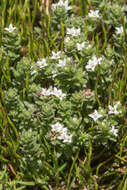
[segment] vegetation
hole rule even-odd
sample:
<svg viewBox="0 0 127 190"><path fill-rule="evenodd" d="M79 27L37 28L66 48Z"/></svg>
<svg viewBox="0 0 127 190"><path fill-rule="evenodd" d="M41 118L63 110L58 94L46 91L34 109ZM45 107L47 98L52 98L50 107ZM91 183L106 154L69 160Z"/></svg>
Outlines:
<svg viewBox="0 0 127 190"><path fill-rule="evenodd" d="M46 6L42 0L1 0L0 3L0 190L91 190L127 190L127 114L126 112L127 102L127 14L126 0L73 0L47 1Z"/></svg>

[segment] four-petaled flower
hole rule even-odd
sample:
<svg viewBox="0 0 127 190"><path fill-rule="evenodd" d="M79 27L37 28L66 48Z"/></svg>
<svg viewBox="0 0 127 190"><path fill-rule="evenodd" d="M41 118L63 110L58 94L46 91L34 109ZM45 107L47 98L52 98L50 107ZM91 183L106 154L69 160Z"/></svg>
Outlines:
<svg viewBox="0 0 127 190"><path fill-rule="evenodd" d="M123 33L124 31L123 27L122 26L120 27L116 27L116 34L118 35Z"/></svg>
<svg viewBox="0 0 127 190"><path fill-rule="evenodd" d="M54 87L53 94L54 95L60 99L61 101L66 95L64 92L63 94L61 90L56 88L57 87Z"/></svg>
<svg viewBox="0 0 127 190"><path fill-rule="evenodd" d="M66 59L64 58L63 60L59 60L59 65L58 63L57 67L64 67L66 64Z"/></svg>
<svg viewBox="0 0 127 190"><path fill-rule="evenodd" d="M76 46L78 51L82 50L85 46L86 42L81 42L83 43L77 43Z"/></svg>
<svg viewBox="0 0 127 190"><path fill-rule="evenodd" d="M93 56L92 59L89 60L88 63L85 68L88 70L90 70L94 71L96 66L102 64L102 58L98 58L95 56Z"/></svg>
<svg viewBox="0 0 127 190"><path fill-rule="evenodd" d="M63 138L63 142L66 143L71 143L72 141L72 135L64 134Z"/></svg>
<svg viewBox="0 0 127 190"><path fill-rule="evenodd" d="M110 131L114 136L118 136L118 129L115 129L115 127L113 125Z"/></svg>
<svg viewBox="0 0 127 190"><path fill-rule="evenodd" d="M102 117L102 115L97 112L99 111L95 110L94 113L90 114L89 113L89 117L90 117L96 122L98 119Z"/></svg>
<svg viewBox="0 0 127 190"><path fill-rule="evenodd" d="M12 33L15 29L16 31L16 27L13 27L13 25L11 23L8 28L5 28L5 30L9 32L10 33Z"/></svg>
<svg viewBox="0 0 127 190"><path fill-rule="evenodd" d="M61 51L59 51L56 53L52 51L52 55L51 59L59 59L61 54Z"/></svg>
<svg viewBox="0 0 127 190"><path fill-rule="evenodd" d="M113 106L109 105L108 108L109 108L109 112L107 113L112 114L119 115L117 114L121 113L121 109L120 111L116 110L118 109L118 106L120 106L120 102L118 102Z"/></svg>
<svg viewBox="0 0 127 190"><path fill-rule="evenodd" d="M88 15L89 17L94 18L100 18L101 16L99 14L99 10L94 10L96 11L90 10L90 13Z"/></svg>

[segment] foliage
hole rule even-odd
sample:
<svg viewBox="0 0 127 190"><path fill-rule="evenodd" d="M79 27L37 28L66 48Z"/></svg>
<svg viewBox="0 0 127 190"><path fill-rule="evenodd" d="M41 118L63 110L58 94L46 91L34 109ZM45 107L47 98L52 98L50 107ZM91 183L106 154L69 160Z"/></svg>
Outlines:
<svg viewBox="0 0 127 190"><path fill-rule="evenodd" d="M0 190L43 189L61 189L73 190L86 189L92 190L103 189L114 189L123 190L127 188L127 170L126 166L127 158L127 153L126 149L127 141L127 121L126 116L127 78L126 29L127 22L126 15L126 6L124 0L102 1L91 0L83 1L72 1L62 0L53 2L48 16L44 6L40 1L19 1L5 0L0 2L0 20L1 24L0 33L0 45L1 49L0 54L0 158L1 162L0 169Z"/></svg>

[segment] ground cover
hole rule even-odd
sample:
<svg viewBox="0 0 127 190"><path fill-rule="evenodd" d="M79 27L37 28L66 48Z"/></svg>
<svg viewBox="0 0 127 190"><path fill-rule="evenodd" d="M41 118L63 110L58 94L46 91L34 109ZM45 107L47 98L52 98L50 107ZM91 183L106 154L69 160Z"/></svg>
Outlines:
<svg viewBox="0 0 127 190"><path fill-rule="evenodd" d="M126 111L127 101L127 42L126 38L127 34L127 8L125 0L71 0L47 1L35 0L31 1L25 0L1 0L0 5L0 190L66 190L127 190L127 115Z"/></svg>

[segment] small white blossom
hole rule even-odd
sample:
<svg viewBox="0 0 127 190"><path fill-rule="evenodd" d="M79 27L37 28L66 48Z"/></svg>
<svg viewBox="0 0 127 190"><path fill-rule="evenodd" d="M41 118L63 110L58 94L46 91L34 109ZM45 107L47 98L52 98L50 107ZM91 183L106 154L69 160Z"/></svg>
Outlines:
<svg viewBox="0 0 127 190"><path fill-rule="evenodd" d="M49 64L46 63L46 59L42 58L44 59L40 59L42 60L37 61L37 65L41 68L45 67Z"/></svg>
<svg viewBox="0 0 127 190"><path fill-rule="evenodd" d="M5 30L9 32L10 33L12 33L15 29L16 31L16 27L13 27L12 23L11 25L10 23L9 28L5 28Z"/></svg>
<svg viewBox="0 0 127 190"><path fill-rule="evenodd" d="M124 31L123 27L122 26L120 27L116 27L116 34L118 35L123 33Z"/></svg>
<svg viewBox="0 0 127 190"><path fill-rule="evenodd" d="M61 100L66 96L66 95L67 94L63 93L62 92L59 88L59 90L55 87L53 91L53 95L54 95L60 99Z"/></svg>
<svg viewBox="0 0 127 190"><path fill-rule="evenodd" d="M114 136L118 136L118 129L115 129L115 127L113 125L110 131Z"/></svg>
<svg viewBox="0 0 127 190"><path fill-rule="evenodd" d="M109 108L109 112L107 113L111 114L115 114L116 115L120 113L117 111L117 107L116 104L113 108L110 104L108 107Z"/></svg>
<svg viewBox="0 0 127 190"><path fill-rule="evenodd" d="M57 64L57 67L64 67L66 64L66 59L64 58L63 60L59 60L59 64Z"/></svg>
<svg viewBox="0 0 127 190"><path fill-rule="evenodd" d="M94 113L90 114L89 113L89 117L90 117L96 122L98 119L102 117L102 115L97 112L99 111L95 110Z"/></svg>
<svg viewBox="0 0 127 190"><path fill-rule="evenodd" d="M63 140L64 143L71 143L72 141L72 135L68 135L67 132L67 128L63 127L63 125L61 123L57 122L56 124L52 124L51 126L52 130L51 128L52 132L58 133L56 134L57 138L57 139L62 140Z"/></svg>
<svg viewBox="0 0 127 190"><path fill-rule="evenodd" d="M53 95L57 97L61 100L67 95L64 93L63 94L61 90L56 88L55 86L53 90L51 89L47 89L43 88L41 93L43 94L41 95L48 96Z"/></svg>
<svg viewBox="0 0 127 190"><path fill-rule="evenodd" d="M86 42L81 42L83 43L77 43L76 46L78 51L82 50L85 46Z"/></svg>
<svg viewBox="0 0 127 190"><path fill-rule="evenodd" d="M58 53L52 52L52 55L51 59L59 59L61 54L61 51L56 52Z"/></svg>
<svg viewBox="0 0 127 190"><path fill-rule="evenodd" d="M67 34L70 35L75 36L79 36L80 34L80 28L77 29L73 27L71 28L67 28Z"/></svg>
<svg viewBox="0 0 127 190"><path fill-rule="evenodd" d="M68 135L67 133L60 133L62 134L58 134L60 135L56 137L60 140L63 140L64 143L71 143L72 141L72 135Z"/></svg>
<svg viewBox="0 0 127 190"><path fill-rule="evenodd" d="M52 4L52 8L54 12L57 8L58 7L64 7L66 11L67 9L67 11L73 8L70 6L68 6L68 0L62 1L64 0L59 0L59 2L58 3Z"/></svg>
<svg viewBox="0 0 127 190"><path fill-rule="evenodd" d="M67 134L67 128L62 127L64 128L60 129L62 130L58 132L60 133L57 135L57 137L59 140L63 140Z"/></svg>
<svg viewBox="0 0 127 190"><path fill-rule="evenodd" d="M66 143L71 143L72 141L72 135L70 135L66 134L65 136L64 134L63 142Z"/></svg>
<svg viewBox="0 0 127 190"><path fill-rule="evenodd" d="M51 127L53 132L61 132L63 129L62 123L61 125L58 121L56 124L52 124Z"/></svg>
<svg viewBox="0 0 127 190"><path fill-rule="evenodd" d="M122 112L117 110L119 105L120 105L120 102L118 102L113 106L109 105L108 108L109 108L109 112L107 113L112 114L118 115L118 114Z"/></svg>
<svg viewBox="0 0 127 190"><path fill-rule="evenodd" d="M45 89L43 88L41 93L43 94L41 95L48 96L49 96L53 94L51 90L49 89Z"/></svg>
<svg viewBox="0 0 127 190"><path fill-rule="evenodd" d="M101 16L99 14L99 10L94 10L96 11L90 10L90 13L88 15L89 17L94 18L100 18Z"/></svg>
<svg viewBox="0 0 127 190"><path fill-rule="evenodd" d="M88 63L85 68L88 70L90 70L94 71L96 66L101 64L102 62L102 58L98 58L95 56L93 56L92 59L89 60Z"/></svg>

